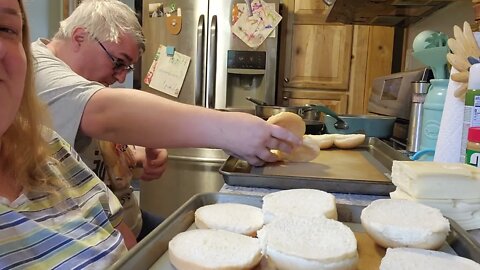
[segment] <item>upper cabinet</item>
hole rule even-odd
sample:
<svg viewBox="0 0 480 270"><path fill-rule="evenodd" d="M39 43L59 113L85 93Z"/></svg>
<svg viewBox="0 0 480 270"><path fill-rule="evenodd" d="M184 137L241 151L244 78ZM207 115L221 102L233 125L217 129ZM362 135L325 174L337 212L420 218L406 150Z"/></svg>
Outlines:
<svg viewBox="0 0 480 270"><path fill-rule="evenodd" d="M289 87L317 88L330 89L347 89L349 76L351 54L352 50L352 26L334 25L323 25L293 25L289 44L287 44L285 72L284 77L284 86Z"/></svg>
<svg viewBox="0 0 480 270"><path fill-rule="evenodd" d="M340 114L360 114L367 113L368 99L370 95L370 86L373 78L391 73L394 35L394 28L390 27L347 25L336 23L325 23L325 16L328 12L330 7L324 4L323 0L286 0L284 4L284 8L281 32L279 77L277 97L277 104L284 105L301 105L305 103L323 104Z"/></svg>
<svg viewBox="0 0 480 270"><path fill-rule="evenodd" d="M323 0L303 0L301 1L296 1L292 4L294 4L294 8L293 13L296 15L294 19L296 24L308 24L325 23L327 17L329 13L331 8L325 4Z"/></svg>

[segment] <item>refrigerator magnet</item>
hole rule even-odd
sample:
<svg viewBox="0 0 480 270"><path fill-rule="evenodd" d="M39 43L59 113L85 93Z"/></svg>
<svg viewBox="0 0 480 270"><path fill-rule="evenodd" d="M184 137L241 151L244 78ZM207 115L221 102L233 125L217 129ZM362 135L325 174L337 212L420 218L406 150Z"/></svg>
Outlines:
<svg viewBox="0 0 480 270"><path fill-rule="evenodd" d="M167 14L166 20L165 21L167 29L170 34L177 35L180 33L182 27L182 23L181 10L179 7L177 10L177 15L175 15Z"/></svg>

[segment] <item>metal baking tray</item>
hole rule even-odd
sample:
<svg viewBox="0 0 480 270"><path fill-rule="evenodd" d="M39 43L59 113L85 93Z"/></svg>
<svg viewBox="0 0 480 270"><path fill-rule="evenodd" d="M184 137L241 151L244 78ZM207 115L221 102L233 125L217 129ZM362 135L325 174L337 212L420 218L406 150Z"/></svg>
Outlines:
<svg viewBox="0 0 480 270"><path fill-rule="evenodd" d="M176 235L181 232L194 228L194 212L202 206L212 204L232 202L246 204L261 207L262 203L262 197L258 196L245 195L222 193L202 193L194 196L170 216L158 227L117 262L110 269L149 269L176 270L170 263L168 257L168 242ZM355 233L358 242L359 262L357 270L378 269L381 260L386 250L375 244L371 238L365 233L360 223L360 215L362 210L365 206L342 204L337 204L338 220L349 226ZM450 219L451 230L444 245L440 250L461 256L480 262L480 248L475 240L455 222Z"/></svg>
<svg viewBox="0 0 480 270"><path fill-rule="evenodd" d="M390 177L393 160L410 160L409 158L377 138L368 138L366 143L354 149L344 150L334 148L322 150L316 159L306 163L289 163L281 162L268 164L262 167L255 167L250 165L245 161L231 156L227 159L219 170L223 177L226 184L236 186L241 186L282 189L303 188L318 189L335 193L349 193L375 195L387 195L395 189Z"/></svg>

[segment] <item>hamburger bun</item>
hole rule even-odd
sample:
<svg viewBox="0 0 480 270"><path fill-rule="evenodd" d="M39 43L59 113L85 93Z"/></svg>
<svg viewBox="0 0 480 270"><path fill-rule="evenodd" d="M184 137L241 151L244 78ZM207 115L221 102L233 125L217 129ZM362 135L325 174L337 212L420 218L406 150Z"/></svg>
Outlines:
<svg viewBox="0 0 480 270"><path fill-rule="evenodd" d="M331 148L334 144L334 139L336 135L334 134L324 134L320 135L304 135L307 137L311 138L317 145L320 149L326 149Z"/></svg>
<svg viewBox="0 0 480 270"><path fill-rule="evenodd" d="M337 148L344 149L351 149L357 147L362 144L365 140L365 134L335 134L334 140L334 144Z"/></svg>
<svg viewBox="0 0 480 270"><path fill-rule="evenodd" d="M217 204L206 205L199 208L195 211L195 224L198 229L219 229L250 236L255 236L257 231L263 226L263 214L260 208L248 205L235 203L221 203Z"/></svg>
<svg viewBox="0 0 480 270"><path fill-rule="evenodd" d="M259 230L257 234L267 259L279 270L315 270L319 269L340 270L355 269L358 259L357 246L357 242L353 232L345 225L337 221L320 217L287 217L276 219Z"/></svg>
<svg viewBox="0 0 480 270"><path fill-rule="evenodd" d="M337 219L337 213L335 197L331 194L320 190L310 189L291 189L289 190L284 190L268 194L263 197L262 209L265 223L271 222L273 219L281 217L322 217L334 219Z"/></svg>
<svg viewBox="0 0 480 270"><path fill-rule="evenodd" d="M262 257L260 245L258 239L235 233L222 230L198 229L183 232L175 236L169 243L168 248L168 254L171 264L178 270L202 270L225 269L251 269L259 263Z"/></svg>
<svg viewBox="0 0 480 270"><path fill-rule="evenodd" d="M399 247L410 247L428 249L436 249L443 245L450 229L449 221L444 217L439 210L416 202L407 200L385 199L380 199L374 201L361 211L361 223L367 232L374 240L378 244L386 248Z"/></svg>
<svg viewBox="0 0 480 270"><path fill-rule="evenodd" d="M277 125L282 127L288 130L298 137L302 137L305 134L306 128L305 122L303 120L300 116L294 113L288 112L283 112L270 116L267 120L268 123Z"/></svg>
<svg viewBox="0 0 480 270"><path fill-rule="evenodd" d="M411 269L434 270L451 270L455 269L470 270L480 270L480 265L472 260L462 257L438 251L434 251L414 248L390 248L386 250L386 255L381 259L380 270L398 270Z"/></svg>
<svg viewBox="0 0 480 270"><path fill-rule="evenodd" d="M277 150L273 152L277 155L280 160L288 161L293 162L308 162L316 158L320 154L320 149L316 143L312 138L307 136L303 136L303 141L302 145L293 148L291 152L287 153Z"/></svg>

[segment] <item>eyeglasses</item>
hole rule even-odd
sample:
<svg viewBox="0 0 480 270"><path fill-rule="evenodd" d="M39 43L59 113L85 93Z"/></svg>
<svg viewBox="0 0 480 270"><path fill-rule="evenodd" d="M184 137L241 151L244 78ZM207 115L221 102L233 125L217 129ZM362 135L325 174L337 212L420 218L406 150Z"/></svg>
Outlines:
<svg viewBox="0 0 480 270"><path fill-rule="evenodd" d="M134 66L132 65L126 65L123 60L120 59L113 56L104 46L96 37L95 39L108 56L112 61L113 65L113 68L114 72L120 72L124 70L128 71L126 72L131 72L134 68Z"/></svg>

